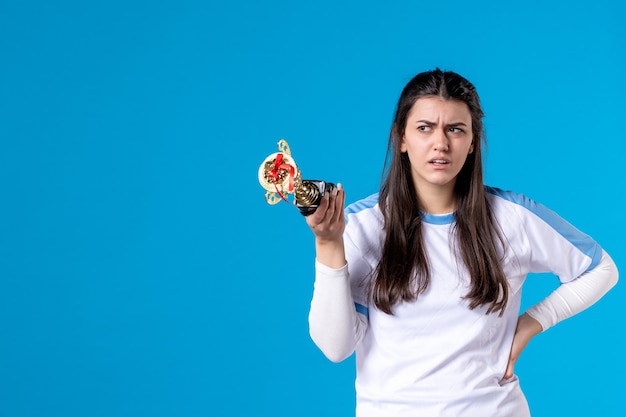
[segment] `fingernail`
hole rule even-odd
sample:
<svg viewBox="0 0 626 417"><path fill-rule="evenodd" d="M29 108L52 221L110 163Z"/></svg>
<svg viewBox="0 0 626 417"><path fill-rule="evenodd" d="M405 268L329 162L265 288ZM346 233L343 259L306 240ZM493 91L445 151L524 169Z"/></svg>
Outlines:
<svg viewBox="0 0 626 417"><path fill-rule="evenodd" d="M340 190L344 189L343 188L343 185L340 183L337 184L337 189Z"/></svg>

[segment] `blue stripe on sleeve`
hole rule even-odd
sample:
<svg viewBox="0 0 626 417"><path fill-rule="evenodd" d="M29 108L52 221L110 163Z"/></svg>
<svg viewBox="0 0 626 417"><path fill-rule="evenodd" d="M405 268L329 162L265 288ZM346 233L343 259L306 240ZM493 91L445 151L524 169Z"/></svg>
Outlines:
<svg viewBox="0 0 626 417"><path fill-rule="evenodd" d="M355 307L357 312L363 315L367 318L369 318L369 313L368 308L360 304L356 303L355 302Z"/></svg>
<svg viewBox="0 0 626 417"><path fill-rule="evenodd" d="M367 209L374 207L378 202L378 193L377 193L355 202L349 205L345 208L344 213L346 217L350 214L354 214Z"/></svg>
<svg viewBox="0 0 626 417"><path fill-rule="evenodd" d="M581 232L554 212L546 207L530 199L523 195L491 187L485 187L485 191L506 200L524 207L544 221L579 250L593 260L586 271L592 270L600 261L602 256L602 248L589 236Z"/></svg>

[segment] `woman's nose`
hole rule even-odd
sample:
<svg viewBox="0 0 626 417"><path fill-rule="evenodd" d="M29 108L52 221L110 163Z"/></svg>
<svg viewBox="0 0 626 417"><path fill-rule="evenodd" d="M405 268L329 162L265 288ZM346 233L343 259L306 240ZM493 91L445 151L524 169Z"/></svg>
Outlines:
<svg viewBox="0 0 626 417"><path fill-rule="evenodd" d="M438 130L434 135L433 140L434 138L434 150L437 151L448 151L448 139L445 133L446 132L440 131Z"/></svg>

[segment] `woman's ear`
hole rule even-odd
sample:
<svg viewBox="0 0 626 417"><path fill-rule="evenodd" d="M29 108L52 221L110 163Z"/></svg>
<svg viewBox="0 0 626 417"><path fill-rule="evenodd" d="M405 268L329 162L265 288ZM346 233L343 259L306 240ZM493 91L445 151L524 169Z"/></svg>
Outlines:
<svg viewBox="0 0 626 417"><path fill-rule="evenodd" d="M405 138L403 135L402 138L400 140L400 152L402 153L406 153L407 151L407 150L405 142Z"/></svg>
<svg viewBox="0 0 626 417"><path fill-rule="evenodd" d="M393 127L392 128L391 135L395 138L400 138L399 143L399 149L401 153L406 153L407 151L405 141L405 137L404 133L399 131L398 126L394 123Z"/></svg>

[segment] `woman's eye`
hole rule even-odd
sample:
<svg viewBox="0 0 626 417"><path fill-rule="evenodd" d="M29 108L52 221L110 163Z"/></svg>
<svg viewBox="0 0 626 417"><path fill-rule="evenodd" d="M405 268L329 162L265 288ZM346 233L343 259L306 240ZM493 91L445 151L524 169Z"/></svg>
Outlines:
<svg viewBox="0 0 626 417"><path fill-rule="evenodd" d="M430 131L430 126L426 125L421 125L417 127L418 130L424 132L428 131L429 129Z"/></svg>
<svg viewBox="0 0 626 417"><path fill-rule="evenodd" d="M450 129L449 127L449 131L452 133L463 133L463 130L460 128L455 127L451 127Z"/></svg>

